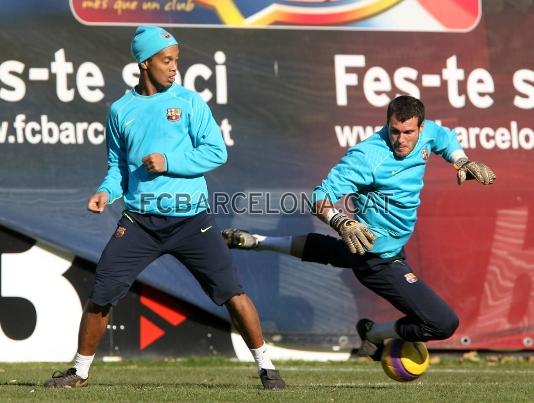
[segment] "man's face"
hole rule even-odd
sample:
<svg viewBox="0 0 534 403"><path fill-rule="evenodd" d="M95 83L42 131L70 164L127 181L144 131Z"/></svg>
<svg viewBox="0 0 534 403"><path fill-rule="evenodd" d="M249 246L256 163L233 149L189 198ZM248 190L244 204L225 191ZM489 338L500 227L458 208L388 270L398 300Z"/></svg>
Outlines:
<svg viewBox="0 0 534 403"><path fill-rule="evenodd" d="M146 61L147 72L152 82L156 88L160 89L170 87L175 80L178 68L179 47L176 45L165 48Z"/></svg>
<svg viewBox="0 0 534 403"><path fill-rule="evenodd" d="M398 157L403 158L411 153L418 141L420 133L423 129L424 123L421 123L421 127L418 127L418 121L417 117L413 117L403 122L397 120L396 116L392 115L389 122L389 138L394 154Z"/></svg>

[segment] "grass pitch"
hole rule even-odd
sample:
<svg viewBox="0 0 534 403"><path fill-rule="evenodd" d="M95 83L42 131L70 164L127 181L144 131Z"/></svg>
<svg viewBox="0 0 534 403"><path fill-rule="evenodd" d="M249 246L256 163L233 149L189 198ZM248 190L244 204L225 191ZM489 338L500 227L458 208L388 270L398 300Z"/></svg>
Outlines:
<svg viewBox="0 0 534 403"><path fill-rule="evenodd" d="M242 363L220 358L211 358L159 361L125 361L117 363L96 362L92 367L89 387L73 390L50 390L42 387L42 383L56 369L66 369L66 365L35 363L14 364L0 363L0 401L51 401L106 402L173 401L300 402L362 401L367 402L534 402L534 363L532 359L508 357L502 358L475 360L444 359L431 365L429 370L422 378L410 383L398 383L387 378L378 363L351 360L347 362L325 363L293 362L276 363L288 385L287 391L263 391L253 363Z"/></svg>

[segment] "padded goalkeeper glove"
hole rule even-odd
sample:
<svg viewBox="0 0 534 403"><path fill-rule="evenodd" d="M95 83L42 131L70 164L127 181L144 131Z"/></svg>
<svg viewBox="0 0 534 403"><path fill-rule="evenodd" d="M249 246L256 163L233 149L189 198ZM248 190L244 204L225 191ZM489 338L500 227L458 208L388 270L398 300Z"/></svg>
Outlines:
<svg viewBox="0 0 534 403"><path fill-rule="evenodd" d="M331 227L337 231L349 249L352 254L357 253L362 255L367 251L371 250L376 237L372 231L364 224L349 218L344 213L336 213L331 219L329 223Z"/></svg>
<svg viewBox="0 0 534 403"><path fill-rule="evenodd" d="M461 158L453 164L457 171L457 176L458 184L460 185L466 180L476 179L480 183L486 185L490 185L496 180L496 176L492 169L483 163L476 161L470 161L466 158Z"/></svg>

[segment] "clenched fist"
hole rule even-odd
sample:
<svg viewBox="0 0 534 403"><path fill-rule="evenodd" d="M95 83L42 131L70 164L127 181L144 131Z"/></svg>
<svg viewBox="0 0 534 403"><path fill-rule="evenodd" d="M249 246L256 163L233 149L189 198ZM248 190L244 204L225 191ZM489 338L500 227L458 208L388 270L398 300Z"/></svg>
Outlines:
<svg viewBox="0 0 534 403"><path fill-rule="evenodd" d="M108 201L108 196L107 192L97 192L90 197L88 201L87 208L90 211L94 213L101 213L104 211L105 207L109 200Z"/></svg>
<svg viewBox="0 0 534 403"><path fill-rule="evenodd" d="M159 153L153 153L146 156L142 159L143 164L146 168L149 173L162 173L166 171L166 161L165 156Z"/></svg>

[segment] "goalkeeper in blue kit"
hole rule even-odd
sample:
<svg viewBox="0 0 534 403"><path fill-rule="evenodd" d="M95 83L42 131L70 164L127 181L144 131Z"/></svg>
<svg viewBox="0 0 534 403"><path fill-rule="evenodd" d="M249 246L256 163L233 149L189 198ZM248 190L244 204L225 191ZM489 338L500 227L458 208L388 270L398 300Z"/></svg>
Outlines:
<svg viewBox="0 0 534 403"><path fill-rule="evenodd" d="M409 341L441 340L451 337L460 322L457 315L441 297L413 273L405 257L404 248L414 230L429 153L436 153L455 166L458 183L473 179L484 185L491 185L496 179L494 172L483 163L469 160L458 141L455 133L425 118L424 104L414 97L403 95L391 100L387 112L387 125L364 141L350 148L344 157L330 171L327 176L312 192L313 213L337 231L341 239L316 233L286 237L268 237L233 228L223 230L223 236L230 248L273 251L290 254L303 260L351 269L362 284L388 301L405 315L395 321L379 323L363 318L357 322L356 328L362 342L357 354L380 360L384 339L399 338ZM356 214L351 218L335 209L334 203L346 195L352 198Z"/></svg>

